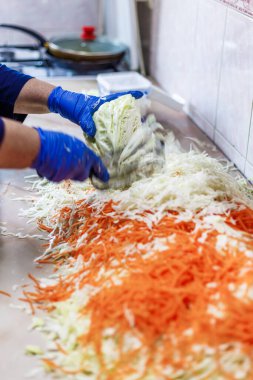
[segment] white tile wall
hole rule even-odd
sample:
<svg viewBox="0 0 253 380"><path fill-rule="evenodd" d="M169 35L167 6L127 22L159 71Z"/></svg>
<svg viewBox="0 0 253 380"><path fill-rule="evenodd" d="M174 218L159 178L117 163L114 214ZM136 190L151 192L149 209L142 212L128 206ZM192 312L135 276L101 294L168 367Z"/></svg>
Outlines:
<svg viewBox="0 0 253 380"><path fill-rule="evenodd" d="M57 35L73 32L78 33L81 31L81 27L86 24L98 26L98 7L100 0L59 0L55 1L51 0L13 0L3 1L0 1L0 23L13 23L32 28L39 32L43 33L48 38ZM22 43L31 42L31 39L20 33L14 32L9 32L9 37L10 43ZM0 31L0 43L6 40L6 36L1 28Z"/></svg>
<svg viewBox="0 0 253 380"><path fill-rule="evenodd" d="M247 175L253 177L253 118L252 114L253 90L253 17L249 17L216 0L200 0L188 1L156 0L161 7L156 12L155 34L156 47L153 43L153 75L164 88L169 91L173 90L188 100L188 112L193 119L208 136L214 139L216 143L233 162Z"/></svg>
<svg viewBox="0 0 253 380"><path fill-rule="evenodd" d="M183 97L188 98L190 91L192 56L194 45L195 28L196 24L198 0L167 0L165 1L156 1L155 6L160 8L154 27L153 52L152 66L151 71L164 89L172 93L180 93Z"/></svg>
<svg viewBox="0 0 253 380"><path fill-rule="evenodd" d="M220 74L222 50L223 46L223 41L225 29L225 23L227 11L227 7L223 6L219 6L212 0L199 0L199 16L197 22L196 35L193 64L192 85L192 90L190 102L191 104L204 118L214 129L216 114L217 98Z"/></svg>
<svg viewBox="0 0 253 380"><path fill-rule="evenodd" d="M220 134L242 155L246 158L250 124L253 93L253 23L251 19L229 8L228 13L224 46L221 75L220 88L217 111L217 120L216 127Z"/></svg>

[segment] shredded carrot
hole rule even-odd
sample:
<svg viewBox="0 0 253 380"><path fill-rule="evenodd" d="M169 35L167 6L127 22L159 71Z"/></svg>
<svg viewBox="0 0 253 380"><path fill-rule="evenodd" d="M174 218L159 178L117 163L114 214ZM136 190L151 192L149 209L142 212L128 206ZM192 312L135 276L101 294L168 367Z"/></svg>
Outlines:
<svg viewBox="0 0 253 380"><path fill-rule="evenodd" d="M214 293L213 289L206 286L210 283L216 282L221 293L221 299L225 300L228 295L225 285L231 282L240 272L242 265L246 264L247 258L230 256L222 257L212 248L205 246L201 255L197 252L195 240L182 247L181 235L179 241L167 250L156 254L155 259L142 262L141 266L132 264L131 272L121 285L110 287L105 287L99 292L93 296L88 304L83 310L84 314L92 312L92 323L88 337L83 338L97 343L97 349L102 341L102 335L105 328L113 326L117 328L120 335L132 328L125 316L125 308L129 309L133 316L134 326L142 335L145 345L150 348L154 348L158 339L163 335L170 336L175 335L179 338L190 325L195 330L191 340L187 339L190 346L194 343L208 343L212 345L220 343L224 342L224 335L219 336L213 327L212 321L208 315L207 304L212 303L211 298ZM252 340L253 332L253 323L249 323L251 327L249 330L248 312L241 315L248 327L245 339L245 344ZM243 303L230 295L229 301L233 300L235 310L240 307ZM226 341L233 342L237 336L237 329L230 329L231 336ZM184 351L186 347L186 339L182 338L180 349ZM168 356L168 349L167 344L164 356ZM231 316L230 322L232 327L234 321Z"/></svg>
<svg viewBox="0 0 253 380"><path fill-rule="evenodd" d="M43 358L42 361L44 364L52 370L59 370L63 373L69 375L74 375L79 373L82 372L84 373L84 370L69 370L58 365L52 360L45 358Z"/></svg>
<svg viewBox="0 0 253 380"><path fill-rule="evenodd" d="M12 297L10 293L0 290L0 294L1 294L8 297Z"/></svg>
<svg viewBox="0 0 253 380"><path fill-rule="evenodd" d="M227 222L230 226L244 232L251 234L253 233L253 210L252 210L248 208L245 208L241 210L232 210L229 216L229 218Z"/></svg>
<svg viewBox="0 0 253 380"><path fill-rule="evenodd" d="M58 351L65 355L67 355L67 351L57 342L55 343L57 350L58 348Z"/></svg>
<svg viewBox="0 0 253 380"><path fill-rule="evenodd" d="M253 286L253 262L239 247L239 243L243 243L248 250L253 250L253 211L247 208L232 211L225 216L226 222L230 227L242 232L242 236L234 239L237 244L224 248L221 253L217 248L218 231L213 230L197 229L193 221L176 222L177 213L169 212L150 229L144 221L129 219L115 211L115 205L109 201L101 211L82 201L75 202L74 208L65 207L54 218L58 227L54 229L45 225L40 220L39 227L49 232L53 231L54 239L52 249L40 260L41 264L54 263L56 271L64 264L73 267L73 261L82 256L84 265L47 286L43 285L33 276L29 275L35 290L24 292L24 300L31 306L33 313L35 307L51 311L57 302L69 299L77 288L81 289L88 284L98 289L79 313L91 315L91 324L88 333L79 337L79 343L84 346L90 343L94 343L106 379L114 380L134 372L130 359L140 355L143 348L148 348L147 368L154 364L155 352L159 349L161 365L172 365L177 369L190 368L185 359L191 351L194 344L207 345L216 349L224 343L241 342L244 351L253 359L253 323L250 317L253 311L253 300L238 297L230 289L231 284L236 289L245 284L249 287ZM114 368L114 373L107 372L103 362L102 345L104 330L109 327L114 327L120 353L120 357ZM141 348L125 351L123 338L129 331L138 336L141 342ZM50 360L42 359L51 368L67 374L73 374ZM62 243L66 243L70 249L63 251L59 248ZM57 349L67 355L65 350L57 342ZM206 232L208 238L203 241L199 238ZM234 378L231 374L227 373L223 376L227 379ZM163 242L161 248L155 244L156 240ZM174 358L175 350L179 351L181 356ZM113 274L106 277L108 271ZM219 314L213 312L218 308ZM186 334L190 327L191 332ZM253 377L253 368L250 373ZM162 374L157 373L157 378Z"/></svg>

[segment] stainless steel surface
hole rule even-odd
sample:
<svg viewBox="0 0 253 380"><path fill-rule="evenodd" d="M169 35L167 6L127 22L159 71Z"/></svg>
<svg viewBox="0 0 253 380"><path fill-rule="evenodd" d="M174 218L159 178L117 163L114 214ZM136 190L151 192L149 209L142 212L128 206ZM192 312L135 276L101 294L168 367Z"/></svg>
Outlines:
<svg viewBox="0 0 253 380"><path fill-rule="evenodd" d="M20 290L13 292L13 286L27 283L27 276L28 272L39 275L39 271L32 262L37 254L42 251L41 246L41 241L33 239L17 239L12 237L0 238L0 289L7 291L14 295L11 299L0 295L0 376L1 380L13 380L24 379L26 374L31 370L35 363L29 358L24 355L24 350L27 343L40 342L40 337L36 334L32 334L28 333L28 328L31 323L31 317L22 311L9 306L12 304L18 304L17 298L22 294ZM6 226L10 232L33 233L35 230L34 226L28 227L25 220L21 218L17 215L20 208L24 207L24 202L14 202L12 197L28 195L23 189L25 185L23 176L31 171L20 172L22 171L1 171L0 195L1 221L7 222Z"/></svg>
<svg viewBox="0 0 253 380"><path fill-rule="evenodd" d="M32 318L23 311L10 307L10 304L22 304L18 300L21 294L21 288L13 292L13 286L25 284L30 282L27 277L29 272L37 276L43 276L50 268L37 268L33 260L42 252L41 244L46 243L36 239L20 239L12 237L4 237L0 235L0 289L12 293L12 299L8 298L0 294L0 380L22 380L27 379L26 375L38 364L36 358L26 357L24 353L26 345L43 343L39 334L28 331ZM13 199L17 197L24 197L30 194L25 188L26 186L24 178L26 175L33 174L33 170L18 171L2 170L0 173L0 227L6 227L9 232L27 234L38 233L35 225L28 225L26 220L18 216L19 210L28 206L24 201L14 201ZM82 137L82 132L79 127L63 119L57 115L35 115L28 116L25 123L31 126L35 125L54 130L63 130L78 137ZM97 86L95 81L82 78L68 80L62 79L53 81L54 84L61 85L65 88L70 90L77 91L94 89ZM34 379L39 380L46 379L45 374L37 374ZM6 226L3 222L7 222Z"/></svg>
<svg viewBox="0 0 253 380"><path fill-rule="evenodd" d="M12 300L0 294L0 380L23 380L28 372L36 366L38 360L24 356L24 349L27 344L39 344L42 340L40 336L27 330L32 318L19 310L10 307L10 303L16 303L21 291L13 291L13 285L19 285L29 282L26 274L31 273L39 277L44 275L50 268L37 268L33 261L42 252L41 241L29 238L19 239L12 237L0 237L0 289L13 294ZM29 194L25 187L24 176L33 172L31 170L21 171L6 171L0 171L0 192L1 222L7 222L6 227L10 232L37 233L35 225L28 225L24 219L18 216L19 209L27 206L23 200L14 202L13 198L25 196ZM198 138L202 141L210 144L210 140L183 114L171 110L164 106L154 103L152 109L162 124L172 127L185 148L189 148L192 141L188 137ZM26 124L37 125L55 130L59 129L77 136L82 137L81 129L56 115L34 115L27 118ZM50 82L74 91L88 90L96 86L95 81L80 78L75 80L71 79L59 79ZM223 157L220 152L214 152L211 147L208 151L212 156ZM37 375L33 378L37 380L47 379L46 375Z"/></svg>

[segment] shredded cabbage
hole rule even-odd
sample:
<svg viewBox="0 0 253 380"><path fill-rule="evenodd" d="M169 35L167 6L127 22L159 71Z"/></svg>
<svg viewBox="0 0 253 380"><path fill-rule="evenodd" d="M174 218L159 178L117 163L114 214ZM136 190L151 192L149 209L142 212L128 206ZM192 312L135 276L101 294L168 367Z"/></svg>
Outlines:
<svg viewBox="0 0 253 380"><path fill-rule="evenodd" d="M240 241L239 250L252 258L253 252L246 249L247 238L239 231L226 224L224 216L231 210L238 208L238 203L252 207L252 193L246 184L230 175L231 165L225 165L203 153L193 150L185 152L171 131L164 131L152 115L142 125L133 99L127 95L114 102L109 103L94 116L98 131L98 138L93 148L105 158L120 151L120 170L124 171L128 163L135 160L143 164L152 160L156 157L155 146L156 138L164 143L164 159L150 175L136 176L130 180L131 186L123 191L113 189L101 191L93 189L89 182L85 183L67 182L57 185L41 180L34 183L33 187L39 196L34 197L32 207L22 213L31 220L41 219L48 226L58 230L62 228L61 222L55 216L59 210L66 206L75 212L75 202L83 200L99 211L108 201L113 200L115 204L115 214L143 221L150 227L161 219L170 210L176 211L175 222L194 220L197 229L205 228L205 233L199 239L204 242L208 239L208 232L215 229L218 233L217 240L217 247L221 252L228 246L232 246ZM35 321L34 328L40 331L47 337L48 347L42 357L53 361L59 366L68 371L79 371L79 374L64 374L56 369L54 375L71 380L96 380L103 377L94 346L90 344L86 346L79 343L80 339L88 328L90 323L90 315L82 315L82 310L92 293L99 290L86 285L80 290L77 277L76 290L68 300L53 303L53 308L47 316ZM136 374L124 376L124 380L157 380L156 368L164 374L161 380L169 378L173 380L225 380L221 370L231 374L236 379L248 380L252 369L250 358L237 341L218 346L219 359L217 363L217 352L211 347L203 345L194 345L185 360L189 364L188 368L180 369L170 366L159 368L159 350L154 355L154 367L145 372L148 347L144 347L133 363ZM120 353L113 328L104 332L102 352L106 368L112 368ZM89 262L84 263L80 256L68 265L61 265L57 273L51 277L40 280L40 286L49 286L58 282L60 276L62 281L72 273L76 273L84 266L89 270ZM141 136L148 132L152 142L147 150L131 155L135 148L136 141L133 137L141 131ZM120 282L125 275L124 269L121 273L102 267L98 275L105 279L104 286L108 286L109 281ZM143 259L149 259L154 250L166 250L166 241L157 238L144 248L147 252ZM253 291L230 283L231 290L237 298L247 295L247 300L252 299ZM133 334L127 334L123 337L126 351L130 347L138 347L140 340L138 336ZM60 257L74 248L62 243L54 248L50 245L44 256L55 248ZM215 308L210 304L210 313L220 315L223 305L219 302L215 302ZM137 246L127 246L125 255L131 255ZM130 324L132 320L131 312L126 305L125 314ZM81 236L75 247L80 247L85 241L85 236ZM60 344L65 353L56 349L56 343ZM127 124L130 128L125 134L121 131ZM215 288L215 282L206 285ZM120 112L115 104L121 104ZM30 353L39 351L32 348ZM75 223L74 217L69 223ZM167 238L173 240L173 234ZM51 370L45 363L46 370ZM190 334L190 329L184 333ZM94 252L89 259L93 259Z"/></svg>

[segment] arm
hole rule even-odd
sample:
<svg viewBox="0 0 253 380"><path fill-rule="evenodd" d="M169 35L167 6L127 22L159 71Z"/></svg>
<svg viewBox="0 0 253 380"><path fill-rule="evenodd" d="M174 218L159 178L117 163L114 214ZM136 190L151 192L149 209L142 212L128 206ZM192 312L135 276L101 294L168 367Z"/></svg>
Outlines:
<svg viewBox="0 0 253 380"><path fill-rule="evenodd" d="M49 95L55 87L50 84L13 70L4 65L0 65L0 115L13 118L14 114L43 113L48 113L49 111L47 103Z"/></svg>
<svg viewBox="0 0 253 380"><path fill-rule="evenodd" d="M5 126L4 130L4 134L2 143L0 147L0 168L26 168L31 166L33 161L38 154L40 146L40 141L38 133L35 129L24 126L22 126L17 122L7 119L3 119Z"/></svg>
<svg viewBox="0 0 253 380"><path fill-rule="evenodd" d="M18 96L14 106L14 113L25 114L34 113L38 114L50 112L48 108L48 98L50 94L55 87L49 83L33 78L27 82L23 87Z"/></svg>
<svg viewBox="0 0 253 380"><path fill-rule="evenodd" d="M126 93L118 93L102 97L91 96L68 91L64 90L60 87L55 87L50 84L20 73L0 64L0 115L13 118L15 113L23 114L32 113L45 113L52 112L57 113L64 117L81 126L84 132L90 136L94 136L96 132L96 128L93 119L93 115L102 104L115 99L122 95L129 94L138 99L144 95L139 91L130 91Z"/></svg>
<svg viewBox="0 0 253 380"><path fill-rule="evenodd" d="M98 178L105 182L109 180L109 175L100 158L81 141L71 136L61 133L50 131L46 131L39 128L31 128L22 126L17 122L11 121L7 119L0 119L0 137L2 140L0 147L0 168L25 168L30 167L36 170L39 175L55 182L59 182L65 179L70 179L83 181L93 174Z"/></svg>
<svg viewBox="0 0 253 380"><path fill-rule="evenodd" d="M117 98L123 93L114 94L101 98L93 96L81 94L64 90L60 87L55 87L52 85L34 78L26 83L20 93L16 101L14 109L15 113L46 113L50 112L58 113L62 116L81 126L84 132L90 136L94 136L96 131L95 125L92 116L100 106L106 102ZM138 99L144 94L139 91L131 91L130 94Z"/></svg>

